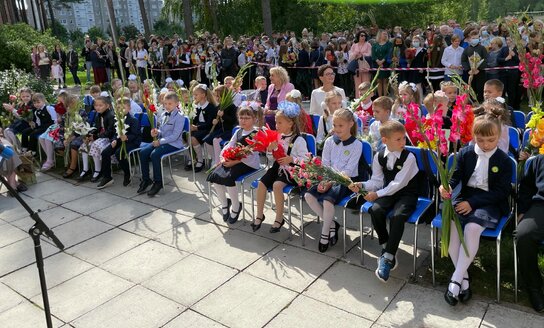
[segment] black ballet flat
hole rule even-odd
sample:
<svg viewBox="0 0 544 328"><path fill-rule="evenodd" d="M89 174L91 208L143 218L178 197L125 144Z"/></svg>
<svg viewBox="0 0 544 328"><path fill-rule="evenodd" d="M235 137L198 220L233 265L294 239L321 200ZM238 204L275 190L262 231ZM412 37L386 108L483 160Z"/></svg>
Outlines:
<svg viewBox="0 0 544 328"><path fill-rule="evenodd" d="M227 213L225 214L223 214L223 221L226 222L229 220L230 215L231 199L227 199L227 207L222 207L223 211L224 210L226 209Z"/></svg>
<svg viewBox="0 0 544 328"><path fill-rule="evenodd" d="M457 304L459 300L459 296L457 295L455 295L449 291L449 286L448 286L444 295L445 300L449 305L453 306L457 305ZM459 288L461 288L461 284L455 281L452 280L449 282L459 286Z"/></svg>
<svg viewBox="0 0 544 328"><path fill-rule="evenodd" d="M330 246L334 246L338 241L338 234L339 228L342 226L336 221L334 221L335 226L334 231L335 229L335 235L329 238L329 242Z"/></svg>
<svg viewBox="0 0 544 328"><path fill-rule="evenodd" d="M282 222L280 222L276 220L275 223L279 223L280 224L278 227L274 227L272 225L269 231L271 233L276 233L280 231L282 226L283 226L285 222L285 218Z"/></svg>
<svg viewBox="0 0 544 328"><path fill-rule="evenodd" d="M460 302L465 303L469 301L472 297L472 291L469 284L469 288L468 288L465 290L461 290L458 297ZM470 277L468 278L463 278L464 280L468 280L470 284L471 280Z"/></svg>
<svg viewBox="0 0 544 328"><path fill-rule="evenodd" d="M253 232L254 232L258 231L261 227L261 226L265 219L265 216L264 213L262 218L258 218L254 219L254 220L250 225L252 228ZM255 220L260 220L260 222L259 224L255 224Z"/></svg>
<svg viewBox="0 0 544 328"><path fill-rule="evenodd" d="M228 223L231 224L235 224L237 222L241 212L242 212L242 209L241 206L238 212L232 211L236 214L234 216L230 215L229 216Z"/></svg>
<svg viewBox="0 0 544 328"><path fill-rule="evenodd" d="M330 239L329 235L327 235L321 234L321 239L326 239L327 241L327 243L323 244L319 239L318 244L318 249L320 253L322 253L326 252L329 246L330 240Z"/></svg>

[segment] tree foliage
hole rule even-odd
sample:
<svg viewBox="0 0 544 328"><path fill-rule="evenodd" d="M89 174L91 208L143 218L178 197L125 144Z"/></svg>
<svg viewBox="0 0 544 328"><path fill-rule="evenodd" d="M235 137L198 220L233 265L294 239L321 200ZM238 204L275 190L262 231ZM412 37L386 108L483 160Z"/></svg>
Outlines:
<svg viewBox="0 0 544 328"><path fill-rule="evenodd" d="M87 34L93 42L97 40L99 38L104 39L106 38L106 34L105 33L100 27L94 26L88 30Z"/></svg>
<svg viewBox="0 0 544 328"><path fill-rule="evenodd" d="M171 23L164 19L159 19L154 23L153 28L153 33L157 35L166 36L171 36L176 33L178 34L182 34L184 32L184 28L180 25L175 23Z"/></svg>

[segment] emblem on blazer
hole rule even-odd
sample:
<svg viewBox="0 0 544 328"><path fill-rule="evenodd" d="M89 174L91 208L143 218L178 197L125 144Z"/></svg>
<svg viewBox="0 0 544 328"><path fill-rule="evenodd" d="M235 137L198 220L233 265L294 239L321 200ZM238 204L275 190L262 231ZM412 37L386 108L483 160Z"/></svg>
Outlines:
<svg viewBox="0 0 544 328"><path fill-rule="evenodd" d="M499 172L499 168L497 166L493 166L491 170L493 173L498 173Z"/></svg>
<svg viewBox="0 0 544 328"><path fill-rule="evenodd" d="M349 156L350 152L349 150L345 150L344 153L345 156Z"/></svg>
<svg viewBox="0 0 544 328"><path fill-rule="evenodd" d="M401 164L400 166L399 164L397 167L398 170L401 170L402 168Z"/></svg>

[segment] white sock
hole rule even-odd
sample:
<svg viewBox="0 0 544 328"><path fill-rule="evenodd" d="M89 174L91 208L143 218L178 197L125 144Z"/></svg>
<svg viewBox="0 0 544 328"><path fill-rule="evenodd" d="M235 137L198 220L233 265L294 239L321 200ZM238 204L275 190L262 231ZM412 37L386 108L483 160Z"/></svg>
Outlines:
<svg viewBox="0 0 544 328"><path fill-rule="evenodd" d="M232 187L226 187L226 189L230 197L232 203L231 208L231 216L237 216L234 212L238 213L240 210L240 204L241 206L238 196L238 191L236 186Z"/></svg>
<svg viewBox="0 0 544 328"><path fill-rule="evenodd" d="M315 196L309 193L306 193L304 197L308 205L314 212L317 216L322 218L323 216L323 206L320 204Z"/></svg>
<svg viewBox="0 0 544 328"><path fill-rule="evenodd" d="M451 280L462 283L465 276L468 268L472 262L479 248L480 237L485 228L475 223L469 223L465 225L464 232L464 239L468 250L469 256L466 255L462 245L459 248L459 254L457 263L455 267L456 268L452 276ZM450 283L450 287L453 285L453 290L450 289L454 295L457 295L459 291L459 286L455 285ZM466 284L468 285L468 280Z"/></svg>
<svg viewBox="0 0 544 328"><path fill-rule="evenodd" d="M93 173L93 177L97 177L99 174L101 170L101 158L97 156L93 156L93 160L95 165L95 169L94 167L95 172Z"/></svg>
<svg viewBox="0 0 544 328"><path fill-rule="evenodd" d="M52 163L54 162L54 147L52 142L48 140L44 140L45 151L46 153L47 158L47 162ZM41 138L40 140L42 140Z"/></svg>
<svg viewBox="0 0 544 328"><path fill-rule="evenodd" d="M330 231L334 217L335 210L334 208L334 204L328 201L323 201L323 214L322 218L323 220L322 235L329 235L329 237L333 237Z"/></svg>
<svg viewBox="0 0 544 328"><path fill-rule="evenodd" d="M458 236L457 227L452 220L450 227L450 241L448 251L451 259L454 266L456 266L458 261L460 249L462 249L461 243ZM461 282L462 286L461 290L465 290L469 288L468 276L468 272L465 272L462 283ZM457 287L459 286L453 285Z"/></svg>
<svg viewBox="0 0 544 328"><path fill-rule="evenodd" d="M84 152L82 152L82 159L83 171L81 172L81 176L83 176L89 169L89 159L88 161L89 156L88 153Z"/></svg>
<svg viewBox="0 0 544 328"><path fill-rule="evenodd" d="M195 152L197 157L197 161L199 162L203 162L203 152L202 154L203 149L202 149L201 145L196 145L198 146L193 146L193 148Z"/></svg>
<svg viewBox="0 0 544 328"><path fill-rule="evenodd" d="M220 158L221 149L220 142L223 140L219 138L214 138L213 141L213 155L216 163L217 162L218 162Z"/></svg>
<svg viewBox="0 0 544 328"><path fill-rule="evenodd" d="M218 184L214 184L216 190L217 196L221 204L221 208L222 214L227 214L227 208L228 202L226 194L227 192L227 187L223 185Z"/></svg>
<svg viewBox="0 0 544 328"><path fill-rule="evenodd" d="M216 159L214 155L214 150L213 145L207 144L209 143L204 143L206 148L206 151L208 156L211 157L211 163L213 167L216 163Z"/></svg>

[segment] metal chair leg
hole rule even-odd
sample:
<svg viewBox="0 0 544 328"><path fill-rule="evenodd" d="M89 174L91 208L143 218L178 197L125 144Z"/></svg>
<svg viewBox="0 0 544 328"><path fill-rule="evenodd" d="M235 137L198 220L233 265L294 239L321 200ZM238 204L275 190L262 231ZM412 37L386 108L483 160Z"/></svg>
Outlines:
<svg viewBox="0 0 544 328"><path fill-rule="evenodd" d="M242 216L244 226L246 223L245 202L245 194L243 186L244 182L243 180L240 184L241 202L240 209L238 210L242 211Z"/></svg>
<svg viewBox="0 0 544 328"><path fill-rule="evenodd" d="M292 240L292 221L291 204L291 197L290 192L288 195L287 193L288 203L287 201L288 211L289 231L289 240Z"/></svg>
<svg viewBox="0 0 544 328"><path fill-rule="evenodd" d="M342 229L343 233L343 256L345 259L346 255L346 218L346 207L344 207L343 210L343 225Z"/></svg>
<svg viewBox="0 0 544 328"><path fill-rule="evenodd" d="M500 301L500 248L501 236L500 233L496 241L497 245L497 286L496 284L497 292L497 303L501 302Z"/></svg>
<svg viewBox="0 0 544 328"><path fill-rule="evenodd" d="M163 164L164 156L163 159L162 157L160 161L161 165L161 173L162 185L165 186L164 173L164 169L163 171L164 162ZM154 176L153 178L155 178Z"/></svg>
<svg viewBox="0 0 544 328"><path fill-rule="evenodd" d="M514 291L515 301L517 304L518 300L518 267L517 248L516 250L517 245L517 241L515 237L514 237L513 241L514 247L513 252L514 250Z"/></svg>
<svg viewBox="0 0 544 328"><path fill-rule="evenodd" d="M252 188L250 188L251 196L251 204L252 216L252 220L256 219L255 218L255 204L254 189Z"/></svg>
<svg viewBox="0 0 544 328"><path fill-rule="evenodd" d="M208 182L208 202L210 214L210 218L213 218L213 212L212 199L211 182Z"/></svg>
<svg viewBox="0 0 544 328"><path fill-rule="evenodd" d="M169 165L170 175L172 182L175 184L173 176L173 173L171 161L171 156L168 156ZM164 187L164 182L163 185Z"/></svg>
<svg viewBox="0 0 544 328"><path fill-rule="evenodd" d="M436 229L431 226L431 258L432 278L432 284L434 288L436 286L435 277L435 246L434 248L436 233Z"/></svg>
<svg viewBox="0 0 544 328"><path fill-rule="evenodd" d="M303 246L305 245L305 241L304 222L303 207L304 205L303 198L301 195L299 198L300 217L301 224L300 228L301 240L301 245Z"/></svg>
<svg viewBox="0 0 544 328"><path fill-rule="evenodd" d="M364 265L364 241L363 222L363 214L361 211L359 215L360 233L360 261L361 265Z"/></svg>
<svg viewBox="0 0 544 328"><path fill-rule="evenodd" d="M415 223L414 232L414 236L413 255L413 280L415 281L417 280L416 271L417 253L418 229L418 222Z"/></svg>

